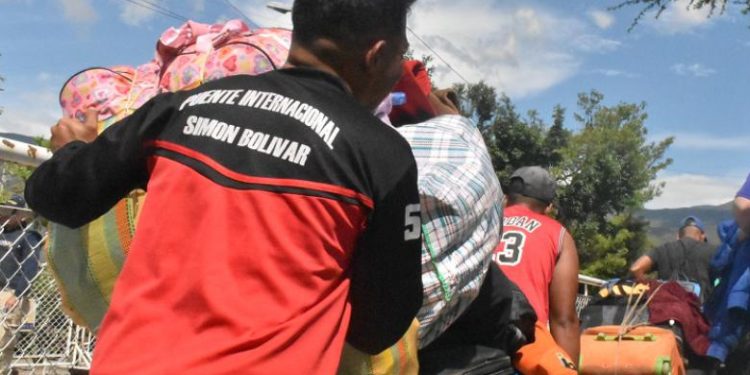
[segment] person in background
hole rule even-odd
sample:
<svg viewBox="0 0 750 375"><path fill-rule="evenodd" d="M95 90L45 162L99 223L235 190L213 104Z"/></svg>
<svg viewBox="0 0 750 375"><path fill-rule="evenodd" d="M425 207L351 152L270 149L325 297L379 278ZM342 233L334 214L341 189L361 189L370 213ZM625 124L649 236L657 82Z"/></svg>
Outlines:
<svg viewBox="0 0 750 375"><path fill-rule="evenodd" d="M703 222L695 216L688 216L680 222L676 240L658 246L639 258L631 265L630 270L636 280L644 280L646 274L656 269L658 279L665 280L691 281L697 283L700 288L698 295L702 301L708 300L714 288L709 275L710 262L717 250L706 242L705 228Z"/></svg>
<svg viewBox="0 0 750 375"><path fill-rule="evenodd" d="M553 208L553 201L556 195L556 183L544 168L537 166L521 167L512 174L509 182L501 242L495 250L493 256L494 261L507 277L518 285L529 300L538 317L535 343L521 348L515 360L516 367L524 374L535 374L540 365L555 373L574 373L579 356L579 321L575 307L578 288L579 261L576 246L572 237L562 224L548 216Z"/></svg>
<svg viewBox="0 0 750 375"><path fill-rule="evenodd" d="M76 228L103 214L131 190L142 186L148 195L141 210L138 227L97 338L91 373L114 374L335 374L345 341L369 355L381 352L403 336L422 304L420 211L416 163L406 140L371 114L400 77L403 55L407 52L406 19L413 0L295 0L292 13L294 31L286 68L256 76L232 76L207 83L194 90L158 95L121 122L110 127L90 143L75 139L75 130L84 126L69 119L52 128L55 154L35 171L26 184L26 199L34 210L52 221Z"/></svg>
<svg viewBox="0 0 750 375"><path fill-rule="evenodd" d="M750 231L750 175L736 194L734 204L734 218L720 223L717 228L720 244L711 262L711 276L718 281L712 297L704 306L705 313L711 323L709 334L710 344L706 353L725 365L728 374L743 373L749 368L750 362L748 348L748 332L750 332L750 322L748 318L750 310L750 299L747 294L750 289L750 240L747 235Z"/></svg>
<svg viewBox="0 0 750 375"><path fill-rule="evenodd" d="M0 369L5 370L9 369L12 361L17 339L18 330L31 308L31 301L27 297L31 288L31 283L39 271L40 244L42 237L39 233L28 228L19 210L25 209L26 205L22 196L14 195L0 206L0 224L2 228L0 235L0 280L2 287L0 294L0 306L3 312L0 324Z"/></svg>

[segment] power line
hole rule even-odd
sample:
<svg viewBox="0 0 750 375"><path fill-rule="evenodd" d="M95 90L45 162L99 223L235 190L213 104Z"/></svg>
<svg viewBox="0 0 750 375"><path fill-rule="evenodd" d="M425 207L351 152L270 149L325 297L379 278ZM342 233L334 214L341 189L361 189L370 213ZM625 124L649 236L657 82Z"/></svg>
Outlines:
<svg viewBox="0 0 750 375"><path fill-rule="evenodd" d="M134 0L123 0L130 3L155 12L168 17L185 22L188 21L188 18L170 10L167 8L156 3L152 2L148 0L142 0L138 1Z"/></svg>
<svg viewBox="0 0 750 375"><path fill-rule="evenodd" d="M436 56L453 72L460 78L468 85L471 83L465 78L455 69L436 51L425 41L418 35L409 27L407 25L407 30L425 46L429 50Z"/></svg>
<svg viewBox="0 0 750 375"><path fill-rule="evenodd" d="M151 0L139 0L140 2L148 4L155 8L156 8L164 12L172 15L175 17L180 18L185 21L187 21L188 17L183 16L180 14L171 10L165 6L161 5L160 6L158 2Z"/></svg>
<svg viewBox="0 0 750 375"><path fill-rule="evenodd" d="M225 3L232 9L237 13L247 20L253 27L258 28L259 28L259 25L257 24L248 17L242 10L237 7L229 0L224 0Z"/></svg>

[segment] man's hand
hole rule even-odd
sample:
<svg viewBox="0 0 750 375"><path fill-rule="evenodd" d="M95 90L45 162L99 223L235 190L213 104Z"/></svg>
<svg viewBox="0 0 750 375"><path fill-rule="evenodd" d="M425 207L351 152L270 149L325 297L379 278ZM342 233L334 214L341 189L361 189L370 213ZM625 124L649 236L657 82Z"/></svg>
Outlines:
<svg viewBox="0 0 750 375"><path fill-rule="evenodd" d="M633 275L634 279L640 283L648 283L649 279L645 276L654 268L654 262L652 258L647 255L642 255L632 264L629 270L632 275Z"/></svg>
<svg viewBox="0 0 750 375"><path fill-rule="evenodd" d="M51 133L50 146L53 152L54 152L68 143L72 141L78 140L86 142L91 142L97 137L97 130L98 112L93 109L87 109L85 116L85 120L83 123L71 118L61 118L51 129Z"/></svg>
<svg viewBox="0 0 750 375"><path fill-rule="evenodd" d="M432 91L428 97L429 102L437 116L444 115L456 115L460 114L458 107L458 100L455 93L451 90L446 89L442 90Z"/></svg>

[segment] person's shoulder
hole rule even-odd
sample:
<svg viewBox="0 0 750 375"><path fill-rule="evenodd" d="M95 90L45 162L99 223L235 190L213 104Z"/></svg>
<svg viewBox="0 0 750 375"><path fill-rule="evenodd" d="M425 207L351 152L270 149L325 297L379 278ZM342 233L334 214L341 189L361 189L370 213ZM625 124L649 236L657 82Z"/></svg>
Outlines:
<svg viewBox="0 0 750 375"><path fill-rule="evenodd" d="M705 242L699 241L695 239L687 237L685 237L675 242L679 244L680 242L685 245L685 247L689 248L700 249L704 249L708 246L710 246Z"/></svg>
<svg viewBox="0 0 750 375"><path fill-rule="evenodd" d="M440 115L432 118L423 122L419 123L404 125L398 128L398 131L403 134L419 133L421 131L428 131L438 133L448 134L458 138L464 138L468 135L472 135L479 131L471 120L461 115Z"/></svg>
<svg viewBox="0 0 750 375"><path fill-rule="evenodd" d="M444 155L446 160L469 159L491 163L482 137L479 131L471 120L460 115L441 115L423 122L401 126L396 129L409 143L415 151L415 156L420 155L434 161L437 155ZM444 150L445 152L436 153L432 150Z"/></svg>
<svg viewBox="0 0 750 375"><path fill-rule="evenodd" d="M707 242L699 242L698 246L697 246L699 250L703 253L713 253L717 251L718 250L718 246L713 245Z"/></svg>
<svg viewBox="0 0 750 375"><path fill-rule="evenodd" d="M537 219L541 221L545 224L552 226L556 229L558 228L563 231L568 232L564 225L561 222L554 218L545 214L543 214L535 213Z"/></svg>
<svg viewBox="0 0 750 375"><path fill-rule="evenodd" d="M679 247L684 243L683 239L675 239L677 240L673 240L664 242L658 246L656 247L659 248Z"/></svg>
<svg viewBox="0 0 750 375"><path fill-rule="evenodd" d="M664 253L670 249L677 248L682 246L680 240L675 240L671 241L665 242L655 247L654 247L649 251L645 254L651 256L660 254Z"/></svg>

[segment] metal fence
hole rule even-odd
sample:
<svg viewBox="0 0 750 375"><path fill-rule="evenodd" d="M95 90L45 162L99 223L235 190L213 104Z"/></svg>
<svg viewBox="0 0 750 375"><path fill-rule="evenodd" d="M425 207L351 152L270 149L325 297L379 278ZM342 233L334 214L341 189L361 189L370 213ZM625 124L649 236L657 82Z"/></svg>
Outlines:
<svg viewBox="0 0 750 375"><path fill-rule="evenodd" d="M46 227L44 221L25 208L0 205L0 251L5 251L0 257L0 280L3 287L0 291L0 374L66 374L76 370L85 371L90 367L95 338L90 331L73 323L63 312L61 300L55 281L46 261L43 249L46 238ZM50 157L49 151L43 148L0 137L0 195L5 201L10 195L9 189L19 191L23 182L17 180L15 169L19 166L33 167ZM589 287L597 288L604 284L602 280L580 275L580 293L576 301L578 313L590 301ZM13 285L21 285L18 291L11 290ZM22 221L22 225L15 226L17 218ZM9 298L9 294L19 298Z"/></svg>
<svg viewBox="0 0 750 375"><path fill-rule="evenodd" d="M61 310L61 298L45 258L43 247L47 238L45 223L28 209L7 204L0 206L0 374L67 374L72 370L84 370L90 367L94 337L88 330L74 324ZM6 203L14 192L18 193L23 187L23 174L30 172L23 168L36 166L51 156L50 151L44 148L0 137L0 198Z"/></svg>
<svg viewBox="0 0 750 375"><path fill-rule="evenodd" d="M3 286L0 293L0 374L10 374L12 369L21 374L46 374L67 373L72 369L86 369L90 366L93 335L85 329L74 324L61 310L61 300L53 277L49 271L42 247L46 239L45 231L39 220L35 218L26 210L0 205L0 216L3 220L0 229L0 246L4 252L0 257L0 280ZM18 219L23 219L23 223L16 228Z"/></svg>

